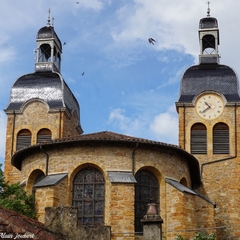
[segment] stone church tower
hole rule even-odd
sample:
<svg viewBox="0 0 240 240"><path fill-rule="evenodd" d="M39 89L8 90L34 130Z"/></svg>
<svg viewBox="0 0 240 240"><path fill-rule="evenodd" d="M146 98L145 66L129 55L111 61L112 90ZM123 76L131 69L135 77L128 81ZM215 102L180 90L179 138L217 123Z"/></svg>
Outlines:
<svg viewBox="0 0 240 240"><path fill-rule="evenodd" d="M237 76L233 69L219 63L220 56L218 52L219 38L219 32L217 19L209 16L200 20L199 27L199 38L200 46L199 65L193 66L186 70L181 80L180 92L180 96L176 104L179 115L179 145L188 151L197 156L202 164L215 160L237 155L236 154L237 134L237 111L240 100L238 82Z"/></svg>
<svg viewBox="0 0 240 240"><path fill-rule="evenodd" d="M35 64L35 72L30 74L23 75L16 80L11 89L10 100L8 105L5 111L7 115L6 153L5 158L5 167L4 171L6 179L12 182L16 182L20 181L20 172L11 165L11 157L16 150L49 140L53 139L80 135L83 131L80 124L80 108L78 102L62 77L61 72L61 64L62 44L55 31L53 26L50 25L50 16L49 16L47 25L38 31L36 40L37 44Z"/></svg>
<svg viewBox="0 0 240 240"><path fill-rule="evenodd" d="M216 18L210 16L209 10L207 17L201 19L199 23L199 41L200 47L199 64L188 68L184 73L181 80L180 91L180 95L176 105L179 116L179 146L194 155L199 160L204 193L217 204L215 211L215 221L217 226L238 224L234 220L238 219L239 203L240 160L239 155L240 123L240 99L238 78L233 69L225 65L220 64L220 56L218 51L219 39L219 35L218 22ZM230 237L230 232L225 235ZM240 227L235 225L235 229ZM229 238L220 238L224 240Z"/></svg>

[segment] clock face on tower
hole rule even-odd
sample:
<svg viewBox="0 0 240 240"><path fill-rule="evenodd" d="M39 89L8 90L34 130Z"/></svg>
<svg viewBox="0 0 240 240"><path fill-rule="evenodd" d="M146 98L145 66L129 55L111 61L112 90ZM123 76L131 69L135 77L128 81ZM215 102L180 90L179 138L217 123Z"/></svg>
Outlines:
<svg viewBox="0 0 240 240"><path fill-rule="evenodd" d="M196 101L195 107L196 111L201 118L205 119L210 120L214 119L218 117L222 114L224 107L224 102L222 98L218 95L214 93L206 93L199 96Z"/></svg>

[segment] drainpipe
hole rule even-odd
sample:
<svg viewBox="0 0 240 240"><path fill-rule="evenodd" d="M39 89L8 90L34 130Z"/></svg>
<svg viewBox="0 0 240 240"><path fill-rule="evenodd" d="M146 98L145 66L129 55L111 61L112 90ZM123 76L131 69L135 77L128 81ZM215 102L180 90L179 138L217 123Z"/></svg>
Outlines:
<svg viewBox="0 0 240 240"><path fill-rule="evenodd" d="M62 122L62 118L61 109L59 109L59 138L63 137L62 136L62 132L61 134L62 129L61 128Z"/></svg>
<svg viewBox="0 0 240 240"><path fill-rule="evenodd" d="M136 143L136 145L132 153L132 173L134 176L135 168L135 151L136 151L138 147L138 143Z"/></svg>
<svg viewBox="0 0 240 240"><path fill-rule="evenodd" d="M14 110L13 112L13 118L12 133L12 140L11 153L11 157L13 155L14 141L15 126L15 124L16 114Z"/></svg>
<svg viewBox="0 0 240 240"><path fill-rule="evenodd" d="M40 149L46 156L46 168L45 172L47 173L45 173L47 177L48 175L48 170L49 160L49 156L43 149L41 145L40 144Z"/></svg>

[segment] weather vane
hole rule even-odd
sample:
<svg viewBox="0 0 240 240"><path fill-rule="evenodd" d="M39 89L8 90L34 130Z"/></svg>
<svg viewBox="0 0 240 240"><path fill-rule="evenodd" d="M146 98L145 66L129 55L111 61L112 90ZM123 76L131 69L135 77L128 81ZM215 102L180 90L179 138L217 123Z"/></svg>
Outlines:
<svg viewBox="0 0 240 240"><path fill-rule="evenodd" d="M208 6L207 13L207 17L210 17L210 9L209 4L210 6L210 1L207 2Z"/></svg>

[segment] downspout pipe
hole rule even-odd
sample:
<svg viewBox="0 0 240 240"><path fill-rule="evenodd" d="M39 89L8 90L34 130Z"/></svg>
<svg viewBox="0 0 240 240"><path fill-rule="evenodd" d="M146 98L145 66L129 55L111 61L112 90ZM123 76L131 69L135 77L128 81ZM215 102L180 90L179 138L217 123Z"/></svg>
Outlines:
<svg viewBox="0 0 240 240"><path fill-rule="evenodd" d="M135 151L136 151L138 147L138 143L136 143L136 145L132 152L132 172L133 176L135 172Z"/></svg>
<svg viewBox="0 0 240 240"><path fill-rule="evenodd" d="M48 170L49 160L49 156L46 151L45 152L40 144L40 149L46 156L46 164L45 175L48 176Z"/></svg>
<svg viewBox="0 0 240 240"><path fill-rule="evenodd" d="M12 144L11 149L11 157L13 154L14 144L14 140L15 128L16 114L14 110L13 112L13 118L12 133L12 142L11 146Z"/></svg>

